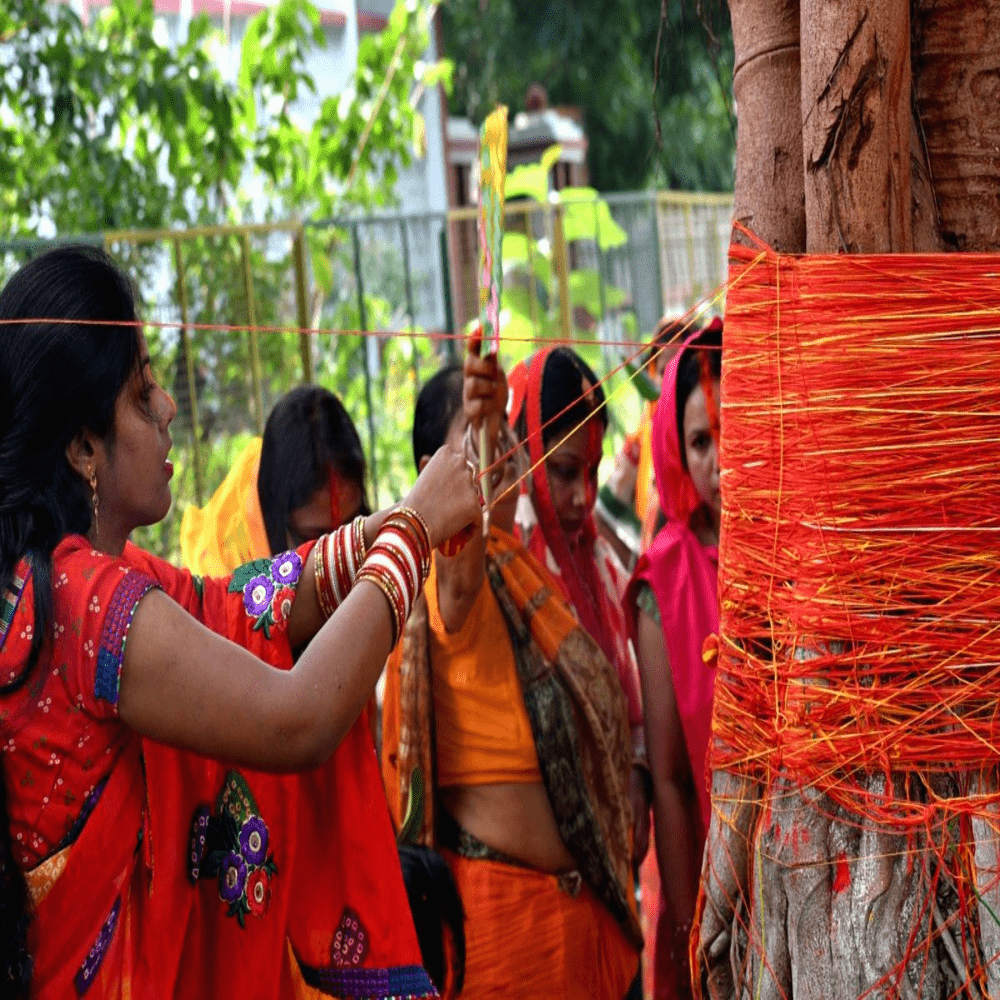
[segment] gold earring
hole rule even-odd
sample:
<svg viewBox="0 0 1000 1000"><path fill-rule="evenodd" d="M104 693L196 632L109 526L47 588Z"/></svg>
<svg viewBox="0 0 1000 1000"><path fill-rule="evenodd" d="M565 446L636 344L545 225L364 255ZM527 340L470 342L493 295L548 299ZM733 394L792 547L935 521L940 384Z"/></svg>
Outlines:
<svg viewBox="0 0 1000 1000"><path fill-rule="evenodd" d="M97 480L96 473L92 470L90 475L89 484L92 490L92 499L93 525L95 536L97 535L99 528L99 497L97 491Z"/></svg>

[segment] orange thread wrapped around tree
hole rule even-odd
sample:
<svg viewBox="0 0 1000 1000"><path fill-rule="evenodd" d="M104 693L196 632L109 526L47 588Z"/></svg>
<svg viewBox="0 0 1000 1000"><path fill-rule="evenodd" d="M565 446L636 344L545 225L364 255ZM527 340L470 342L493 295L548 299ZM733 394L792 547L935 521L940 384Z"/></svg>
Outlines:
<svg viewBox="0 0 1000 1000"><path fill-rule="evenodd" d="M989 255L781 256L769 249L732 246L721 401L722 522L719 577L721 618L711 760L715 795L693 951L702 995L726 998L763 985L764 996L821 995L849 965L863 971L837 988L842 997L967 995L1000 995L1000 521L1000 257ZM876 918L897 890L906 903L891 927ZM866 953L858 962L844 957L852 948ZM881 926L881 941L868 941L872 926ZM818 983L806 988L811 962Z"/></svg>

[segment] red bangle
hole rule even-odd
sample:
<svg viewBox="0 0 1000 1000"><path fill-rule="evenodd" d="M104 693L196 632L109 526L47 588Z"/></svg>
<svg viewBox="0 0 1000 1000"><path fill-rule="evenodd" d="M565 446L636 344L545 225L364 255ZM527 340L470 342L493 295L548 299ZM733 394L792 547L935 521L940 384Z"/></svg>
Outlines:
<svg viewBox="0 0 1000 1000"><path fill-rule="evenodd" d="M315 584L318 602L324 618L330 618L336 606L329 586L326 553L328 536L325 535L319 538L314 548L314 570Z"/></svg>
<svg viewBox="0 0 1000 1000"><path fill-rule="evenodd" d="M321 609L327 618L343 601L352 588L358 571L363 563L366 553L364 534L364 518L359 516L349 525L345 525L321 537L316 546L315 566L317 593Z"/></svg>
<svg viewBox="0 0 1000 1000"><path fill-rule="evenodd" d="M384 523L356 578L370 581L382 590L390 606L393 620L393 644L397 642L430 570L430 537L425 521L415 512L408 508L400 508L392 513Z"/></svg>

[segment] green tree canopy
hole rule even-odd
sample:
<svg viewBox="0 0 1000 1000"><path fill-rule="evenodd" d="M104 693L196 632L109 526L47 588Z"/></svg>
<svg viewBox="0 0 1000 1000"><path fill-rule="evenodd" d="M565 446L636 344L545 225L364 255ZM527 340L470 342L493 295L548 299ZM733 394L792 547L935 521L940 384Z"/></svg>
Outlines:
<svg viewBox="0 0 1000 1000"><path fill-rule="evenodd" d="M326 44L318 10L307 0L282 0L250 21L243 41L240 70L235 81L225 80L218 67L222 38L205 15L192 20L187 36L174 45L157 29L152 0L115 0L85 25L68 4L31 0L9 0L0 13L0 236L25 236L46 231L72 233L204 223L239 222L251 217L334 213L352 205L373 206L392 200L397 164L408 162L419 121L412 97L416 87L437 81L448 67L421 62L428 40L430 6L419 2L398 4L384 32L361 39L355 73L344 94L327 96L314 123L300 125L293 113L295 99L317 89L305 66L308 53Z"/></svg>
<svg viewBox="0 0 1000 1000"><path fill-rule="evenodd" d="M451 0L441 8L446 52L456 63L450 112L469 116L478 124L498 101L521 110L528 85L536 81L546 87L551 104L582 106L589 145L590 182L600 191L637 189L651 183L691 190L732 190L735 153L735 117L731 99L732 43L727 6L719 1L703 5L692 0L664 0L662 7L650 0L580 0L574 4L552 0ZM659 40L658 80L654 70Z"/></svg>

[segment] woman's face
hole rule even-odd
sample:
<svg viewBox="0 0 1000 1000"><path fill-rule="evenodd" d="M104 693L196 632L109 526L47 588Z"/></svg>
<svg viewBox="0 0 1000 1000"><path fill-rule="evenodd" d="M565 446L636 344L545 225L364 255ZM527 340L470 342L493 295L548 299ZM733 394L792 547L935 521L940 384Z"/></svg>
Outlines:
<svg viewBox="0 0 1000 1000"><path fill-rule="evenodd" d="M308 541L312 541L354 519L361 511L363 500L363 492L360 485L337 474L331 469L330 483L314 492L307 502L290 513L286 532L289 548L295 548Z"/></svg>
<svg viewBox="0 0 1000 1000"><path fill-rule="evenodd" d="M593 417L564 440L558 436L545 442L546 450L556 445L545 461L549 487L556 515L563 530L571 538L579 534L594 506L597 496L598 470L603 452L604 427L598 417Z"/></svg>
<svg viewBox="0 0 1000 1000"><path fill-rule="evenodd" d="M721 513L720 474L716 442L718 427L713 428L704 391L701 385L697 385L689 396L685 405L683 418L684 430L684 446L688 471L701 501L706 505L713 517L713 522L717 527ZM712 391L716 405L711 408L717 415L717 403L719 399L720 381L713 378Z"/></svg>
<svg viewBox="0 0 1000 1000"><path fill-rule="evenodd" d="M119 533L123 533L122 541L133 528L158 522L168 513L171 502L170 481L174 468L168 457L171 446L169 426L178 411L173 399L156 381L151 372L149 355L144 336L140 330L140 367L126 383L116 400L113 438L103 443L104 447L95 449L95 473L97 477L101 536L113 531L109 537L116 541Z"/></svg>

